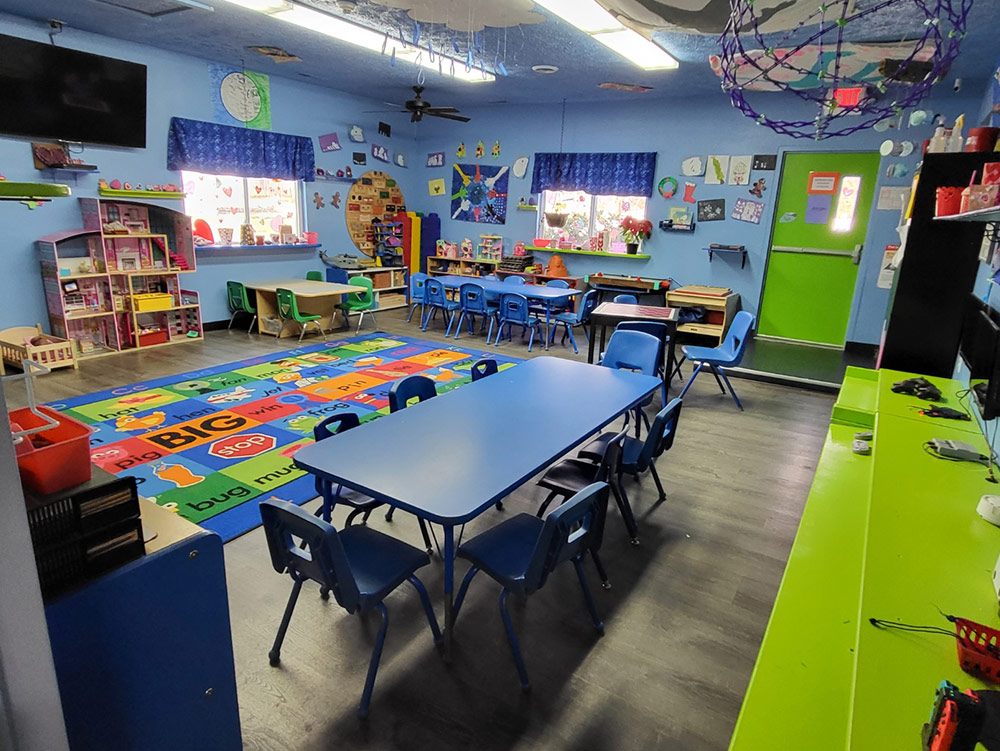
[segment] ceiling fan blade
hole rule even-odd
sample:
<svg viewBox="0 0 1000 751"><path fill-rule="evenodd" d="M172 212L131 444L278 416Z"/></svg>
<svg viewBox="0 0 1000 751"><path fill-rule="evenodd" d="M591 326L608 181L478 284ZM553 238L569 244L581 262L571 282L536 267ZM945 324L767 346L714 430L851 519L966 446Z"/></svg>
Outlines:
<svg viewBox="0 0 1000 751"><path fill-rule="evenodd" d="M457 113L460 111L454 107L427 107L429 108L424 108L424 112L429 113L429 112L444 113Z"/></svg>
<svg viewBox="0 0 1000 751"><path fill-rule="evenodd" d="M410 122L417 122L421 119L418 112L413 112L410 119Z"/></svg>
<svg viewBox="0 0 1000 751"><path fill-rule="evenodd" d="M469 122L471 118L463 116L454 114L433 112L427 112L428 115L435 117L463 122Z"/></svg>

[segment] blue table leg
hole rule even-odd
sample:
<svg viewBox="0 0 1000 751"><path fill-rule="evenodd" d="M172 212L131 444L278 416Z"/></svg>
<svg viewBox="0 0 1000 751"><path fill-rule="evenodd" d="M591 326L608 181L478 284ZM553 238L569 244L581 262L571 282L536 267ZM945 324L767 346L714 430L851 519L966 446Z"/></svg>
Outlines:
<svg viewBox="0 0 1000 751"><path fill-rule="evenodd" d="M551 300L546 299L546 319L545 342L545 350L549 351L549 343L551 327Z"/></svg>
<svg viewBox="0 0 1000 751"><path fill-rule="evenodd" d="M452 639L454 619L454 560L455 556L454 535L454 525L444 525L444 534L442 554L444 565L445 617L445 662L451 662Z"/></svg>

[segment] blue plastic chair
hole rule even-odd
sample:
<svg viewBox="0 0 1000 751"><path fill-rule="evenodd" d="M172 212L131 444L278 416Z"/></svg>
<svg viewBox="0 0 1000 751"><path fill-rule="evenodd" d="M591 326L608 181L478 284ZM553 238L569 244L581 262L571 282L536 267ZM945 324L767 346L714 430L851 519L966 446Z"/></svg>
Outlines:
<svg viewBox="0 0 1000 751"><path fill-rule="evenodd" d="M418 306L421 308L421 321L425 312L425 284L429 276L421 271L411 274L409 282L410 301L411 306L407 321L410 322L415 311Z"/></svg>
<svg viewBox="0 0 1000 751"><path fill-rule="evenodd" d="M331 267L327 267L326 272L326 281L329 283L350 284L350 276L345 269Z"/></svg>
<svg viewBox="0 0 1000 751"><path fill-rule="evenodd" d="M619 294L613 298L613 303L626 304L631 304L633 305L638 304L638 300L636 296L631 294Z"/></svg>
<svg viewBox="0 0 1000 751"><path fill-rule="evenodd" d="M589 551L597 551L601 544L608 497L608 484L593 482L543 520L528 514L520 514L471 539L458 549L457 555L470 561L472 566L463 581L456 600L454 611L456 620L471 581L480 569L502 586L499 602L501 615L523 690L529 691L531 686L506 604L508 596L512 593L523 596L531 595L543 587L550 573L561 563L572 560L595 629L600 634L604 634L604 627L596 608L583 567L583 557Z"/></svg>
<svg viewBox="0 0 1000 751"><path fill-rule="evenodd" d="M576 312L570 311L559 313L553 316L555 322L550 333L550 344L554 340L555 332L561 322L565 328L561 342L564 343L568 335L575 353L579 353L572 331L573 327L583 326L585 334L589 339L589 333L586 328L592 312L598 304L597 290L588 290L583 296Z"/></svg>
<svg viewBox="0 0 1000 751"><path fill-rule="evenodd" d="M723 368L737 366L742 360L750 332L755 322L755 317L747 311L740 311L735 315L724 340L718 347L712 348L696 346L682 346L683 355L689 360L697 364L695 369L680 395L682 399L705 366L711 370L723 394L727 393L723 381L741 412L743 408Z"/></svg>
<svg viewBox="0 0 1000 751"><path fill-rule="evenodd" d="M407 407L410 400L416 398L418 403L437 396L434 380L422 375L414 374L405 377L393 384L389 392L389 403L390 413L394 413Z"/></svg>
<svg viewBox="0 0 1000 751"><path fill-rule="evenodd" d="M608 346L599 364L606 367L637 371L650 376L656 377L662 358L663 341L648 333L637 331L620 330L616 329L608 341ZM636 416L636 438L639 438L640 418L649 428L649 422L642 408L650 404L653 399L652 395L635 408Z"/></svg>
<svg viewBox="0 0 1000 751"><path fill-rule="evenodd" d="M439 309L448 317L448 325L445 336L450 334L451 327L455 319L455 313L460 307L459 301L448 299L445 293L445 289L442 283L432 277L425 280L424 299L426 310L423 315L422 330L426 329L432 315Z"/></svg>
<svg viewBox="0 0 1000 751"><path fill-rule="evenodd" d="M441 634L425 588L414 572L430 562L427 554L399 540L364 526L351 526L338 533L334 527L291 503L273 499L260 502L261 517L273 568L280 574L289 574L294 582L274 643L268 655L270 664L276 667L280 662L280 650L302 586L307 580L319 583L325 592L333 592L337 603L349 613L378 610L382 619L370 661L367 676L358 709L360 718L367 717L388 624L388 615L383 599L406 580L418 591L435 643L441 643ZM296 542L296 537L305 544L301 550Z"/></svg>
<svg viewBox="0 0 1000 751"><path fill-rule="evenodd" d="M572 306L572 301L568 299L560 302L551 301L551 310L553 314L568 311ZM569 283L562 279L554 279L546 282L544 286L555 289L570 289ZM548 308L543 304L533 303L531 306L532 311L539 315L546 314Z"/></svg>
<svg viewBox="0 0 1000 751"><path fill-rule="evenodd" d="M474 333L475 316L481 316L480 331L485 328L486 320L489 319L490 325L487 335L487 342L492 335L497 309L496 304L492 304L488 301L485 290L482 285L470 282L461 285L459 293L460 313L456 328L455 340L459 338L463 322L468 318L469 334Z"/></svg>
<svg viewBox="0 0 1000 751"><path fill-rule="evenodd" d="M505 277L502 281L503 283L517 286L521 286L526 284L526 280L522 276L514 275L510 275Z"/></svg>
<svg viewBox="0 0 1000 751"><path fill-rule="evenodd" d="M518 293L503 293L501 297L498 315L498 328L494 345L498 345L500 339L502 335L504 326L507 326L508 340L511 340L511 325L522 325L522 337L526 328L532 330L527 351L531 351L536 331L541 335L541 321L530 312L528 300L525 296Z"/></svg>
<svg viewBox="0 0 1000 751"><path fill-rule="evenodd" d="M669 329L667 324L653 321L628 321L617 324L616 330L627 331L640 331L655 336L661 343L656 375L662 379L665 375L665 367L671 367L669 363L663 363L664 353L669 337ZM665 379L662 388L662 404L667 404L667 386Z"/></svg>
<svg viewBox="0 0 1000 751"><path fill-rule="evenodd" d="M492 359L483 359L476 362L471 369L472 381L474 382L491 375L495 374L499 372L499 367L497 361Z"/></svg>

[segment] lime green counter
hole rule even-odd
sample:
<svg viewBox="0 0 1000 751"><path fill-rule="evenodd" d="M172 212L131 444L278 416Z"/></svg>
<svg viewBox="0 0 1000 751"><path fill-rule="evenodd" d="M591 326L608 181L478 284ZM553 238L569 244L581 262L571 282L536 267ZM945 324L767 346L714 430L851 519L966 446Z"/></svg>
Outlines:
<svg viewBox="0 0 1000 751"><path fill-rule="evenodd" d="M870 408L875 436L871 456L854 455L850 449L853 433L864 427L832 423L731 742L731 751L795 748L813 751L888 751L919 748L921 726L927 720L936 686L945 678L964 688L985 688L985 684L959 670L954 638L879 629L867 622L870 617L951 628L937 610L1000 627L990 575L1000 553L1000 530L982 520L974 510L983 493L1000 494L1000 486L988 482L985 466L939 460L924 452L923 442L936 437L966 441L987 451L977 423L927 418L909 405L927 403L891 392L891 384L909 374L871 371L854 374L838 401L853 420ZM943 404L957 408L958 382L930 379L943 390Z"/></svg>

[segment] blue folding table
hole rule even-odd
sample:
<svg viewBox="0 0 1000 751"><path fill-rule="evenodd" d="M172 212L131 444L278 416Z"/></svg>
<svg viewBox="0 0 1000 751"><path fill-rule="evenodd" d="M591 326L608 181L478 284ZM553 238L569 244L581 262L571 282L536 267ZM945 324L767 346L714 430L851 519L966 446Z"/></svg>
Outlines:
<svg viewBox="0 0 1000 751"><path fill-rule="evenodd" d="M579 289L551 287L533 284L516 285L474 277L455 275L443 275L432 277L449 289L459 289L463 284L474 283L483 287L487 292L499 295L505 293L515 293L522 294L530 300L538 301L545 305L546 311L546 331L544 347L549 350L549 338L552 315L552 305L558 303L568 304L572 298L582 293Z"/></svg>
<svg viewBox="0 0 1000 751"><path fill-rule="evenodd" d="M342 484L444 527L443 547L446 643L450 648L453 619L454 529L479 515L590 436L647 398L661 386L659 378L549 357L539 357L299 450L294 457L295 465L327 480Z"/></svg>

